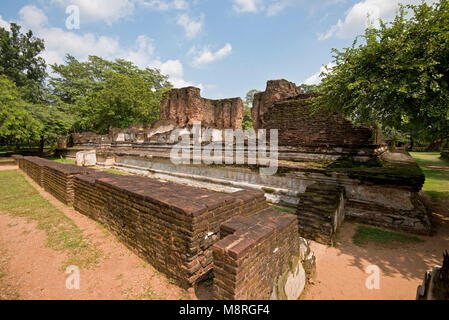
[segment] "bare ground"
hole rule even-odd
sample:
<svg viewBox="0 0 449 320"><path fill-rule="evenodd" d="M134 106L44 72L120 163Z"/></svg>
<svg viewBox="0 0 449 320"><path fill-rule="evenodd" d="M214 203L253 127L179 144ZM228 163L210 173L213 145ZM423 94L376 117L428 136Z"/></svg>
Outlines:
<svg viewBox="0 0 449 320"><path fill-rule="evenodd" d="M46 232L37 228L37 222L29 222L26 218L15 217L0 211L0 248L1 252L0 265L0 278L0 299L92 299L169 299L173 300L186 299L208 298L210 294L210 289L203 287L185 290L173 284L171 280L156 270L149 264L134 254L97 223L58 201L29 178L24 177L38 190L40 194L76 223L83 232L83 236L99 249L102 253L98 264L88 269L80 269L80 290L70 290L66 288L66 280L69 275L61 268L66 258L64 252L54 250L45 246L46 242Z"/></svg>
<svg viewBox="0 0 449 320"><path fill-rule="evenodd" d="M0 299L203 299L211 298L211 288L203 286L187 290L181 289L118 241L101 226L92 220L78 213L74 209L63 204L26 177L38 192L77 224L87 239L101 250L102 255L97 265L89 269L81 269L80 290L70 290L66 288L67 274L60 268L66 257L64 253L46 247L46 232L36 228L37 223L0 212ZM339 241L336 247L329 247L313 242L312 247L317 257L317 270L314 279L303 296L304 299L415 299L417 286L421 284L425 271L442 262L442 251L449 248L449 202L432 203L434 222L436 233L433 237L419 237L426 241L422 243L393 243L386 245L372 243L362 246L355 245L352 240L357 224L346 222L340 232ZM368 275L365 270L368 265L376 265L381 269L380 290L368 290L365 285ZM18 169L16 167L2 167L0 170Z"/></svg>
<svg viewBox="0 0 449 320"><path fill-rule="evenodd" d="M336 247L328 247L315 242L312 243L312 249L317 257L317 271L313 284L308 287L304 299L323 299L327 300L340 299L353 299L362 300L366 299L393 300L415 300L417 288L423 281L425 272L436 265L441 265L444 251L449 249L449 201L436 203L431 203L427 200L432 208L433 214L432 221L435 228L435 235L431 237L419 237L425 242L415 243L392 243L385 245L377 243L370 243L366 245L360 246L354 244L352 239L358 224L345 222L339 234L339 242ZM380 270L380 289L369 290L366 286L366 280L371 275L364 272L369 265L377 265Z"/></svg>

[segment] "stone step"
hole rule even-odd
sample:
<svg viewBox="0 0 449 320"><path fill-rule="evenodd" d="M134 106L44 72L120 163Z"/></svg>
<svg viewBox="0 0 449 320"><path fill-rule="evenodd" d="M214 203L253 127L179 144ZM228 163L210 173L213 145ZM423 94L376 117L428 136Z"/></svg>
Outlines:
<svg viewBox="0 0 449 320"><path fill-rule="evenodd" d="M304 236L326 244L332 244L335 239L335 234L337 229L341 224L344 218L344 188L335 185L316 183L311 185L307 188L305 193L299 195L299 202L297 208L298 221L300 231Z"/></svg>

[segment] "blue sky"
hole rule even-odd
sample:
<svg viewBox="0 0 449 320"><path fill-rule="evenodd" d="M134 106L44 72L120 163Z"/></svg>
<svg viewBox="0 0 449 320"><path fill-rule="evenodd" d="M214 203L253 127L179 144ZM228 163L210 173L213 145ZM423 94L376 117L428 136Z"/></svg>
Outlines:
<svg viewBox="0 0 449 320"><path fill-rule="evenodd" d="M420 0L218 0L27 0L7 1L0 2L0 26L8 28L9 22L13 21L33 30L35 34L45 40L47 50L43 55L48 63L62 63L65 54L69 53L84 61L90 53L110 59L121 58L133 61L140 67L156 67L169 76L173 84L177 87L192 85L202 87L202 97L215 98L243 96L251 89L264 90L267 80L283 78L298 83L319 83L318 74L324 65L328 65L332 59L331 49L350 46L356 35L362 33L366 25L368 15L374 23L379 17L388 20L394 16L399 2L417 4ZM65 22L74 11L65 12L69 6L75 6L75 10L79 10L79 29L74 29ZM72 24L75 20L69 19Z"/></svg>

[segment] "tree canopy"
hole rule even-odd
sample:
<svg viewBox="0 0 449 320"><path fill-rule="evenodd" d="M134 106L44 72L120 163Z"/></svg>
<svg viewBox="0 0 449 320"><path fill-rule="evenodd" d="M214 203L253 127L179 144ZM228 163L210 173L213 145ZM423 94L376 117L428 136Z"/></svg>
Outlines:
<svg viewBox="0 0 449 320"><path fill-rule="evenodd" d="M426 4L401 6L395 19L389 25L380 20L380 28L368 27L362 37L355 40L352 46L341 51L333 49L335 67L322 74L324 78L318 90L323 94L315 100L316 105L333 110L341 111L354 120L362 122L377 122L383 127L411 133L423 132L435 139L442 139L449 136L449 6L448 0L443 0L431 5Z"/></svg>
<svg viewBox="0 0 449 320"><path fill-rule="evenodd" d="M28 101L35 102L40 102L43 98L43 92L44 82L46 75L46 62L40 55L44 49L44 43L42 39L34 37L31 30L24 34L20 32L21 26L11 22L9 31L4 28L0 28L0 74L7 76L11 80L15 83L22 93L23 97Z"/></svg>
<svg viewBox="0 0 449 320"><path fill-rule="evenodd" d="M67 55L65 64L51 66L54 74L50 79L50 89L54 101L65 105L77 118L74 124L74 130L81 131L92 131L105 134L111 127L123 128L136 123L151 123L159 118L159 105L163 92L171 87L167 77L163 75L156 69L148 68L141 70L131 62L119 59L115 61L109 61L96 56L90 56L87 62L80 62L71 55Z"/></svg>

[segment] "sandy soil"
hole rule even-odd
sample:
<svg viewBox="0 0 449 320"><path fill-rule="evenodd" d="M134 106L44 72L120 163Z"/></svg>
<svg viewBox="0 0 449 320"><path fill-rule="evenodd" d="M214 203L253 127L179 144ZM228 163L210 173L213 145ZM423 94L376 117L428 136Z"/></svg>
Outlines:
<svg viewBox="0 0 449 320"><path fill-rule="evenodd" d="M312 243L312 248L317 257L317 269L313 284L308 287L304 299L355 299L359 300L370 299L381 299L385 300L398 299L415 299L417 288L423 281L425 272L436 265L441 265L444 251L449 249L449 202L445 203L432 204L433 218L433 223L436 233L431 237L418 237L426 241L421 243L392 243L385 245L373 243L357 247L352 241L352 237L357 228L357 224L345 222L340 232L339 241L336 247L328 247L315 242ZM380 270L380 284L379 289L368 290L366 286L367 279L372 273L364 273L369 265L376 265Z"/></svg>
<svg viewBox="0 0 449 320"><path fill-rule="evenodd" d="M38 230L35 223L0 212L0 299L189 299L211 299L211 288L203 286L194 289L184 290L172 284L169 279L134 254L111 235L106 233L97 223L78 213L72 208L64 205L26 177L29 182L47 199L77 224L87 238L103 252L99 264L94 268L81 270L80 290L70 290L66 288L66 279L68 275L60 268L65 258L64 253L45 247L46 239L45 231ZM359 246L353 244L352 237L356 229L356 224L346 222L341 230L338 245L334 247L329 247L313 242L312 247L317 257L317 270L314 278L304 295L304 299L415 299L417 286L421 284L425 271L442 262L442 251L449 248L449 203L433 204L433 218L436 232L433 237L420 237L426 242L420 243L394 243L386 245L374 244ZM365 271L369 265L377 265L381 272L379 290L368 290L364 284L369 275Z"/></svg>
<svg viewBox="0 0 449 320"><path fill-rule="evenodd" d="M94 221L78 213L72 208L64 205L33 182L29 177L25 178L47 199L78 225L87 239L101 250L102 254L99 264L89 269L80 269L80 290L70 290L66 288L66 280L68 276L61 267L66 257L64 253L46 247L46 231L36 229L37 223L27 221L27 219L15 217L0 212L0 248L1 252L0 271L0 299L14 298L25 299L174 299L193 299L210 297L210 289L205 287L185 290L173 285L170 280L132 252L103 229Z"/></svg>

